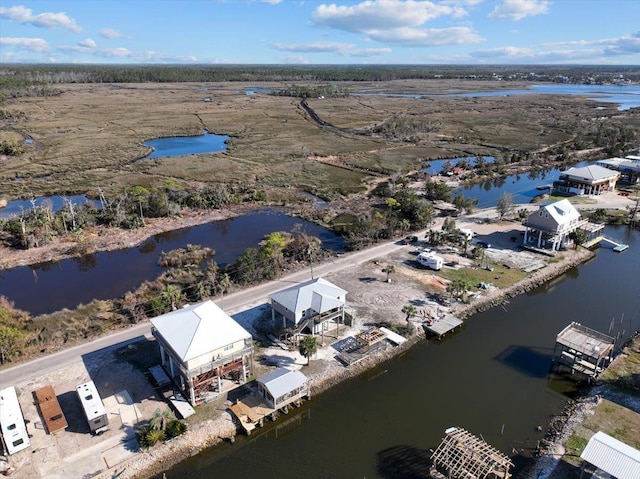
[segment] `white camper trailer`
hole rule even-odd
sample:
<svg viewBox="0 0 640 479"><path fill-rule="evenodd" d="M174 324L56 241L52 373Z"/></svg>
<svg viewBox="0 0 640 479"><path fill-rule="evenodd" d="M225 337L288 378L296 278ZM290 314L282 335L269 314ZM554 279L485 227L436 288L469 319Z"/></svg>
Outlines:
<svg viewBox="0 0 640 479"><path fill-rule="evenodd" d="M4 389L0 390L0 430L2 438L3 447L7 454L12 455L30 446L30 442L21 408L15 388L12 386Z"/></svg>
<svg viewBox="0 0 640 479"><path fill-rule="evenodd" d="M76 387L77 392L85 414L91 432L97 435L102 433L108 430L108 420L107 413L96 387L92 380Z"/></svg>
<svg viewBox="0 0 640 479"><path fill-rule="evenodd" d="M465 228L460 228L459 231L458 229L460 238L467 241L471 241L476 235L476 233L469 229Z"/></svg>
<svg viewBox="0 0 640 479"><path fill-rule="evenodd" d="M434 270L440 270L444 263L444 259L432 253L420 253L417 257L418 263L424 266Z"/></svg>

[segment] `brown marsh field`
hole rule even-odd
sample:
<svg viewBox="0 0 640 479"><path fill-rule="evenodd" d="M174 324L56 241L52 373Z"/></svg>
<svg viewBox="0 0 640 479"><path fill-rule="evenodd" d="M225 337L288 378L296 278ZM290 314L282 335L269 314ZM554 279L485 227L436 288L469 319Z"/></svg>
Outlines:
<svg viewBox="0 0 640 479"><path fill-rule="evenodd" d="M20 156L0 156L0 199L28 198L43 195L85 193L94 197L99 187L106 192L120 191L124 185L161 186L168 182L188 188L204 183L240 183L263 190L271 201L290 201L299 191L308 191L329 199L348 198L366 191L379 180L419 170L426 160L471 155L489 155L499 157L516 152L541 154L564 145L570 149L588 148L587 140L601 124L619 124L640 129L640 116L633 112L619 112L614 105L598 103L576 96L532 95L466 98L440 97L413 98L381 95L352 95L336 98L310 98L307 103L321 119L337 128L320 127L302 107L299 98L262 94L246 95L244 90L257 87L281 89L285 83L255 84L224 82L216 83L59 84L60 95L46 97L27 97L5 101L3 110L10 113L0 130L16 132L33 141ZM363 82L341 85L353 91L417 94L442 94L468 91L523 88L527 84L455 80L400 80L384 82ZM150 151L141 143L157 137L200 134L205 129L212 133L230 135L227 152L137 161Z"/></svg>

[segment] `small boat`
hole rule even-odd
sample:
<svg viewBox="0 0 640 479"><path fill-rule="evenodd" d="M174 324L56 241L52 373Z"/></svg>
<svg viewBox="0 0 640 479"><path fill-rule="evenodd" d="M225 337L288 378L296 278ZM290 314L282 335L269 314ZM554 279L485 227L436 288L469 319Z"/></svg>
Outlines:
<svg viewBox="0 0 640 479"><path fill-rule="evenodd" d="M546 185L540 185L536 187L536 189L541 191L544 190L551 189L552 187L551 183Z"/></svg>
<svg viewBox="0 0 640 479"><path fill-rule="evenodd" d="M622 252L629 248L629 245L623 244L619 244L613 248L613 251L618 252Z"/></svg>

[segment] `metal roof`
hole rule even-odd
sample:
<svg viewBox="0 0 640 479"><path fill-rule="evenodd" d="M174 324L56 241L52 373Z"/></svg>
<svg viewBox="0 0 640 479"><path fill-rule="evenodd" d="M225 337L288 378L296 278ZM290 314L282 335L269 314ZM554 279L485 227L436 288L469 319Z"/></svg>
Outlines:
<svg viewBox="0 0 640 479"><path fill-rule="evenodd" d="M618 173L614 171L604 167L596 165L589 165L584 167L578 168L573 167L560 174L577 178L593 181L602 180L618 176Z"/></svg>
<svg viewBox="0 0 640 479"><path fill-rule="evenodd" d="M278 398L292 391L305 385L307 378L303 373L297 370L291 370L284 368L279 368L256 380L260 383L263 384L272 396L274 398Z"/></svg>
<svg viewBox="0 0 640 479"><path fill-rule="evenodd" d="M640 451L608 435L601 431L592 436L580 457L586 461L618 479L638 479L640 476Z"/></svg>
<svg viewBox="0 0 640 479"><path fill-rule="evenodd" d="M543 209L551 216L558 225L564 225L569 223L574 220L578 220L580 218L580 214L574 206L566 199L565 199L549 204L547 204L541 207ZM535 217L538 213L533 213L530 217Z"/></svg>
<svg viewBox="0 0 640 479"><path fill-rule="evenodd" d="M344 296L348 292L321 278L317 278L269 295L271 300L296 313L301 313L311 308L318 313L329 311L345 304Z"/></svg>
<svg viewBox="0 0 640 479"><path fill-rule="evenodd" d="M251 334L241 326L214 303L210 300L194 305L186 306L181 309L159 316L150 320L158 332L177 354L182 361L187 361L241 340L251 338Z"/></svg>

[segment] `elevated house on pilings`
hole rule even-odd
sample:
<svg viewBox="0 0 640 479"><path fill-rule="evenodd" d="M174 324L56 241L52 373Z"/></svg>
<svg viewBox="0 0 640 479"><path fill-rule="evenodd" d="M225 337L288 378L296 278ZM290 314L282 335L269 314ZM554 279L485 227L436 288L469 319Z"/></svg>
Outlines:
<svg viewBox="0 0 640 479"><path fill-rule="evenodd" d="M257 379L259 393L262 395L270 407L275 410L286 408L291 404L299 404L302 398L310 399L310 390L307 378L303 373L297 370L291 370L284 368L279 368Z"/></svg>
<svg viewBox="0 0 640 479"><path fill-rule="evenodd" d="M573 167L561 173L558 180L553 183L554 190L558 192L563 193L582 195L599 195L608 192L614 191L616 183L620 177L620 173L598 165L590 165L579 168Z"/></svg>
<svg viewBox="0 0 640 479"><path fill-rule="evenodd" d="M234 383L240 384L246 382L247 376L251 374L253 362L253 343L251 334L243 328L212 301L204 301L151 319L153 335L159 344L163 367L169 376L180 388L188 401L193 405L201 403L208 391L222 391L223 381L230 380Z"/></svg>
<svg viewBox="0 0 640 479"><path fill-rule="evenodd" d="M580 213L575 208L566 198L557 202L541 205L539 210L529 215L525 223L526 228L523 241L523 247L541 252L550 251L552 255L558 250L565 248L571 241L571 234L579 229L585 232L587 241L599 236L604 226L591 223L581 217Z"/></svg>
<svg viewBox="0 0 640 479"><path fill-rule="evenodd" d="M572 322L557 335L556 343L554 349L554 360L553 367L557 373L564 369L585 379L595 378L611 363L615 341L614 338L582 325L576 322Z"/></svg>
<svg viewBox="0 0 640 479"><path fill-rule="evenodd" d="M346 291L322 278L316 278L275 293L270 296L273 323L275 327L279 327L278 320L281 319L281 327L288 335L294 337L302 333L318 334L328 331L332 322L338 326L345 321Z"/></svg>
<svg viewBox="0 0 640 479"><path fill-rule="evenodd" d="M434 467L450 479L507 479L511 478L510 469L513 465L509 457L462 428L452 427L445 431L445 436L440 444L431 457Z"/></svg>

